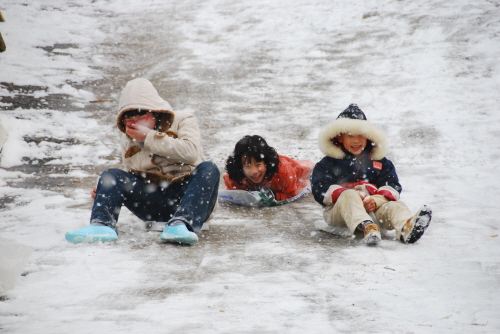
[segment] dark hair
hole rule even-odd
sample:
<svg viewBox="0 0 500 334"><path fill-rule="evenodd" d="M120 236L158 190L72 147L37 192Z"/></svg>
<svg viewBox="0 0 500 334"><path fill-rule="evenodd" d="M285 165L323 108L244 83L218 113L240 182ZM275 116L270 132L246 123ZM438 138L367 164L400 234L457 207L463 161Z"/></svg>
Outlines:
<svg viewBox="0 0 500 334"><path fill-rule="evenodd" d="M127 110L127 111L123 113L123 118L130 117L142 116L151 111L147 110L137 109L133 109L131 110Z"/></svg>
<svg viewBox="0 0 500 334"><path fill-rule="evenodd" d="M225 168L231 179L241 185L242 183L242 179L245 178L242 161L243 158L248 159L254 158L258 162L264 161L266 168L266 173L265 177L269 180L278 172L279 162L279 158L275 149L269 146L263 138L257 135L252 135L254 136L247 135L236 143L233 154L228 157Z"/></svg>

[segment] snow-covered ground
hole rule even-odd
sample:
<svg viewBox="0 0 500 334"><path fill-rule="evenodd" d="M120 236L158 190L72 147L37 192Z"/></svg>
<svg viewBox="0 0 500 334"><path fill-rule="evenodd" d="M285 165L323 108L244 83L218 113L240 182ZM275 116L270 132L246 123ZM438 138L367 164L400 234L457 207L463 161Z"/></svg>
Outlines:
<svg viewBox="0 0 500 334"><path fill-rule="evenodd" d="M278 0L270 1L204 0L72 0L3 0L0 9L6 20L0 27L8 51L0 54L0 123L8 134L0 161L0 237L34 247L34 251L15 287L0 293L0 333L420 333L500 333L500 245L497 174L500 169L500 2L491 0L420 1ZM433 222L421 240L413 245L402 245L389 233L378 248L366 248L358 238L339 237L317 230L316 224L322 221L321 208L310 196L284 207L252 209L221 205L210 227L196 246L186 247L160 243L157 234L143 231L143 224L124 209L120 218L120 241L115 244L73 245L63 239L66 231L87 226L91 203L89 192L100 171L119 164L114 116L121 87L134 77L148 77L176 110L192 111L199 117L207 157L222 168L236 141L246 134L260 134L283 155L316 161L322 157L317 145L317 132L351 103L357 103L372 122L386 131L391 146L388 156L396 165L403 187L402 199L414 211L424 202L434 208Z"/></svg>

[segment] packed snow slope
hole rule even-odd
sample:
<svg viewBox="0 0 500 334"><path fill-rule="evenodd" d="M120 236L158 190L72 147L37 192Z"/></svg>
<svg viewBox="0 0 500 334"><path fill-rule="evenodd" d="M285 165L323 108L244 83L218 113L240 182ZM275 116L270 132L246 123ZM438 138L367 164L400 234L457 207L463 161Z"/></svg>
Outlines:
<svg viewBox="0 0 500 334"><path fill-rule="evenodd" d="M277 0L273 1L199 0L24 0L3 0L0 9L7 22L0 22L0 30L8 49L0 55L0 122L8 136L0 160L0 237L35 249L14 288L0 292L0 333L499 333L500 244L497 176L500 169L500 2L491 0L419 1ZM388 156L396 165L403 188L402 199L414 212L424 203L435 211L432 222L422 239L413 245L403 245L389 232L376 249L364 246L359 238L332 235L316 228L322 221L322 208L310 196L282 207L253 209L222 205L198 244L190 247L161 243L157 233L144 231L144 224L123 208L119 223L120 241L110 244L73 245L64 240L66 231L87 226L90 215L90 190L102 170L120 165L114 117L120 92L127 80L139 77L149 78L175 109L196 113L201 127L206 155L223 170L225 160L243 134L260 134L283 155L318 162L322 157L317 145L317 132L351 103L357 103L371 121L386 132L390 145Z"/></svg>

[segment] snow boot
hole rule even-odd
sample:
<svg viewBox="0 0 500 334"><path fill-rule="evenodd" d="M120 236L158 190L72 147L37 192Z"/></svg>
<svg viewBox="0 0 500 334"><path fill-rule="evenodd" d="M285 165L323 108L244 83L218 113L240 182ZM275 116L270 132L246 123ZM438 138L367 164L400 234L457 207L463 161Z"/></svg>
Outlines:
<svg viewBox="0 0 500 334"><path fill-rule="evenodd" d="M363 228L364 234L364 238L363 240L367 246L374 246L378 244L381 240L381 235L380 230L377 224L373 223L369 222L371 223L365 225L362 223L364 226L364 230Z"/></svg>
<svg viewBox="0 0 500 334"><path fill-rule="evenodd" d="M105 242L112 241L117 241L118 237L115 230L107 226L101 226L91 225L81 229L67 232L65 237L67 241L74 243L91 243L99 241Z"/></svg>
<svg viewBox="0 0 500 334"><path fill-rule="evenodd" d="M188 230L184 223L177 225L175 221L172 225L167 225L160 236L160 239L169 242L173 242L185 244L194 244L198 241L198 237L195 233Z"/></svg>
<svg viewBox="0 0 500 334"><path fill-rule="evenodd" d="M412 244L419 240L429 225L431 220L432 212L430 208L425 205L424 204L414 216L407 220L406 224L404 225L402 229L400 238L402 242L408 244Z"/></svg>

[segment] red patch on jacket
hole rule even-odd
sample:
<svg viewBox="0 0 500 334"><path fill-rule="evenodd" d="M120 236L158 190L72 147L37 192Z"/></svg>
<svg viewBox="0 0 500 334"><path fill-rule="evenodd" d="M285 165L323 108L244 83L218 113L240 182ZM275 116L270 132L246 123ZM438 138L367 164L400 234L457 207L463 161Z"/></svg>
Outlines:
<svg viewBox="0 0 500 334"><path fill-rule="evenodd" d="M373 168L380 170L382 170L382 163L381 163L377 161L373 161Z"/></svg>

